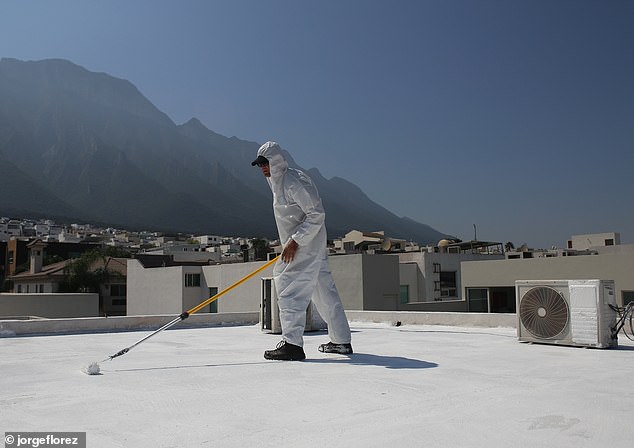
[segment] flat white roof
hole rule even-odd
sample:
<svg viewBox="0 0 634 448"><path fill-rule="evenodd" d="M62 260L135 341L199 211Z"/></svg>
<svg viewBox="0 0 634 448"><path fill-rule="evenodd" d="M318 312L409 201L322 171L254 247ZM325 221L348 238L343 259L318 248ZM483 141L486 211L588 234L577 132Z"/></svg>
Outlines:
<svg viewBox="0 0 634 448"><path fill-rule="evenodd" d="M82 366L105 358L132 344L151 332L135 332L0 338L0 431L86 431L88 447L278 447L575 447L631 447L634 416L632 377L634 370L634 343L620 336L618 349L591 349L519 343L512 328L466 328L417 325L398 326L352 322L354 356L320 354L316 347L329 339L324 332L306 334L306 362L265 361L262 352L275 346L280 336L262 333L257 325L162 331L119 358L101 363L102 375L90 376L79 371Z"/></svg>

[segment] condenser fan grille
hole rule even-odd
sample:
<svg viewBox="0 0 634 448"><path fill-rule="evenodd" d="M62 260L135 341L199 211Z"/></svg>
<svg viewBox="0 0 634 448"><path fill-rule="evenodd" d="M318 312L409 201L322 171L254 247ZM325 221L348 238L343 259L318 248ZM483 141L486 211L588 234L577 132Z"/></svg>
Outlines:
<svg viewBox="0 0 634 448"><path fill-rule="evenodd" d="M533 336L540 338L553 338L558 335L566 328L569 317L569 310L565 298L556 290L552 288L543 286L539 286L531 289L522 297L519 310L521 323Z"/></svg>

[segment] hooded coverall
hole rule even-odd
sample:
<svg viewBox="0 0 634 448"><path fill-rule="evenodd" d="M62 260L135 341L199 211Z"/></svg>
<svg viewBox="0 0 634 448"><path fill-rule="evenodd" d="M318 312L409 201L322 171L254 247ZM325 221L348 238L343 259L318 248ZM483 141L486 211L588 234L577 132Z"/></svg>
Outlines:
<svg viewBox="0 0 634 448"><path fill-rule="evenodd" d="M274 142L267 142L259 148L258 155L266 158L269 162L271 176L267 180L272 190L274 214L281 244L286 245L292 238L299 246L291 263L286 263L280 258L274 266L273 275L278 301L282 331L282 339L288 343L302 347L307 307L312 300L321 316L327 324L330 338L333 343L344 344L351 342L351 331L341 301L328 265L326 233L324 208L316 187L310 178L304 172L290 167L284 157L278 144Z"/></svg>

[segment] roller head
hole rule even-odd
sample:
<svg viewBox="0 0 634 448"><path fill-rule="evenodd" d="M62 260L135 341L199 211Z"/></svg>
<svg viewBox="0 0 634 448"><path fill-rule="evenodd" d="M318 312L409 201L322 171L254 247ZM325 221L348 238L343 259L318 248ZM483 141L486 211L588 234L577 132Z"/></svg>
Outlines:
<svg viewBox="0 0 634 448"><path fill-rule="evenodd" d="M90 364L89 365L82 368L82 372L86 373L88 375L100 375L100 367L98 363L94 362Z"/></svg>

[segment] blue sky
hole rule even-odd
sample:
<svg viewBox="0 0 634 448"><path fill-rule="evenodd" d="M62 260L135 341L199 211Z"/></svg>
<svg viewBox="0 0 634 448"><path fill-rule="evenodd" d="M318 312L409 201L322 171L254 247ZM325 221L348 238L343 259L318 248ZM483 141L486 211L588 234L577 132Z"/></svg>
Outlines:
<svg viewBox="0 0 634 448"><path fill-rule="evenodd" d="M406 216L466 240L473 238L475 223L478 238L539 247L562 246L572 234L619 231L623 242L634 244L634 1L539 0L462 0L412 1L194 0L24 1L0 0L0 56L29 60L66 58L88 69L129 80L160 109L179 124L195 116L216 133L258 142L277 140L305 168L317 167L325 177L340 176L360 186L372 199L400 216Z"/></svg>

